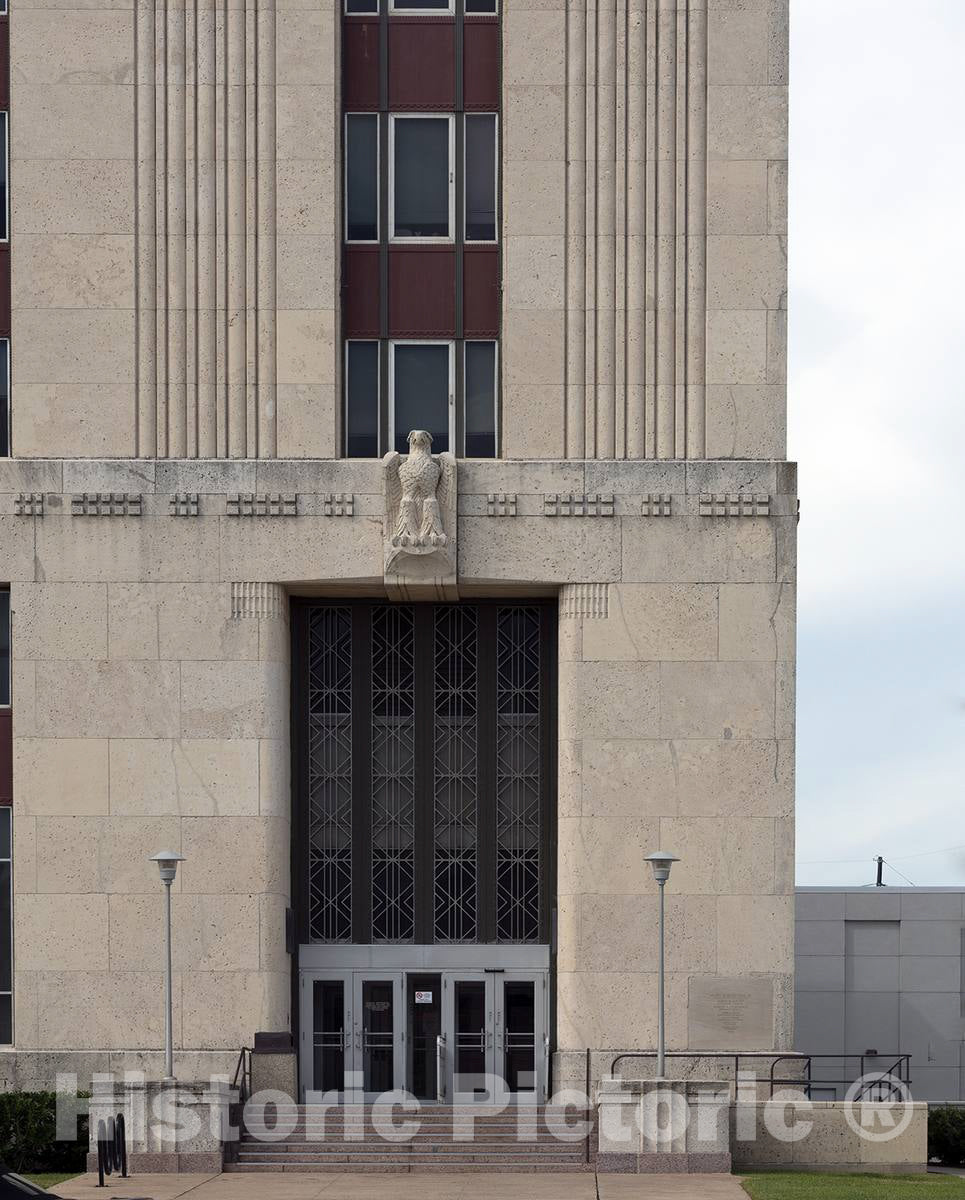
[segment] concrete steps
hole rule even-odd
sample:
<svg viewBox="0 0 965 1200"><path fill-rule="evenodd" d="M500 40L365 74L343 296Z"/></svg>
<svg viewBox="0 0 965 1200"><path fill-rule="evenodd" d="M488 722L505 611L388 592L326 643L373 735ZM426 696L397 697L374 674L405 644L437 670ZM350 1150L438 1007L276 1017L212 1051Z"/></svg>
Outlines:
<svg viewBox="0 0 965 1200"><path fill-rule="evenodd" d="M405 1122L417 1123L417 1133L401 1140L386 1139L375 1125L371 1106L328 1108L317 1106L286 1106L267 1116L271 1125L277 1123L288 1131L282 1139L262 1141L245 1128L233 1161L225 1163L226 1172L465 1172L474 1171L573 1172L592 1170L595 1154L588 1155L585 1137L573 1138L571 1126L587 1114L545 1106L526 1110L431 1106L411 1114L398 1107L392 1114L396 1131Z"/></svg>

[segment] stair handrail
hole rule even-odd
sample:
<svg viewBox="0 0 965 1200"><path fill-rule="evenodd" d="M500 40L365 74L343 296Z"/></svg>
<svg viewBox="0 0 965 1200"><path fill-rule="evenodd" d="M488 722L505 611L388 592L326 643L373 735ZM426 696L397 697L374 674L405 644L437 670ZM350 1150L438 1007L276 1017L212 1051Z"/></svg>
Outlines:
<svg viewBox="0 0 965 1200"><path fill-rule="evenodd" d="M240 1103L245 1104L251 1093L251 1047L241 1047L232 1084L232 1089L237 1089Z"/></svg>

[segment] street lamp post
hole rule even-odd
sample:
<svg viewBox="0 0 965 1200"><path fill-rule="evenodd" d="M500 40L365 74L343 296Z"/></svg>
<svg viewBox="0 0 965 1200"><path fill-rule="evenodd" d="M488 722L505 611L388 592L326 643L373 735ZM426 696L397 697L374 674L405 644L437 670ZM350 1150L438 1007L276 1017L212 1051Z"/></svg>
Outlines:
<svg viewBox="0 0 965 1200"><path fill-rule="evenodd" d="M659 851L645 857L650 864L659 889L658 956L658 1037L656 1078L662 1081L665 1077L665 958L664 951L665 939L664 890L673 863L680 860L675 855Z"/></svg>
<svg viewBox="0 0 965 1200"><path fill-rule="evenodd" d="M161 851L149 858L158 864L161 880L165 888L166 969L165 974L165 1072L164 1083L173 1084L175 1080L173 1068L173 1011L172 988L172 937L171 914L171 888L176 876L178 863L185 861L184 856L168 851Z"/></svg>

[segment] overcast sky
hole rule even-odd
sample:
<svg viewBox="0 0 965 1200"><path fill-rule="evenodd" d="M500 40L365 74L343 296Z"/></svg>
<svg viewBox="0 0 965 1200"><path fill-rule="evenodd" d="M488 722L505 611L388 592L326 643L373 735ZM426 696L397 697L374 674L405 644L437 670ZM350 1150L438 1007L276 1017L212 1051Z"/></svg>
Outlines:
<svg viewBox="0 0 965 1200"><path fill-rule="evenodd" d="M914 884L965 884L965 260L965 2L959 0L792 0L789 456L800 462L797 881L806 884L868 883L873 877L872 857L879 852ZM894 869L885 870L886 882L902 883Z"/></svg>

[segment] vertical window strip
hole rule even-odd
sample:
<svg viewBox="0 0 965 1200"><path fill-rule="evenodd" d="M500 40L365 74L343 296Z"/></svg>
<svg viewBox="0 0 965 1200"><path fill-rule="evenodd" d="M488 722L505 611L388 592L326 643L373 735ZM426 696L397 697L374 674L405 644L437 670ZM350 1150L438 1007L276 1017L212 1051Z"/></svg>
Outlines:
<svg viewBox="0 0 965 1200"><path fill-rule="evenodd" d="M477 714L478 695L476 609L465 606L447 606L436 609L434 635L434 857L434 930L436 942L476 941L477 935L478 848L477 812L478 792Z"/></svg>
<svg viewBox="0 0 965 1200"><path fill-rule="evenodd" d="M13 1043L13 939L12 916L12 813L8 806L0 809L0 1044L8 1045Z"/></svg>
<svg viewBox="0 0 965 1200"><path fill-rule="evenodd" d="M10 366L9 339L4 337L0 339L0 458L10 457Z"/></svg>
<svg viewBox="0 0 965 1200"><path fill-rule="evenodd" d="M11 648L10 625L10 593L8 588L4 587L0 589L0 708L10 707L11 702Z"/></svg>
<svg viewBox="0 0 965 1200"><path fill-rule="evenodd" d="M0 242L7 242L9 237L9 116L7 111L0 111Z"/></svg>

